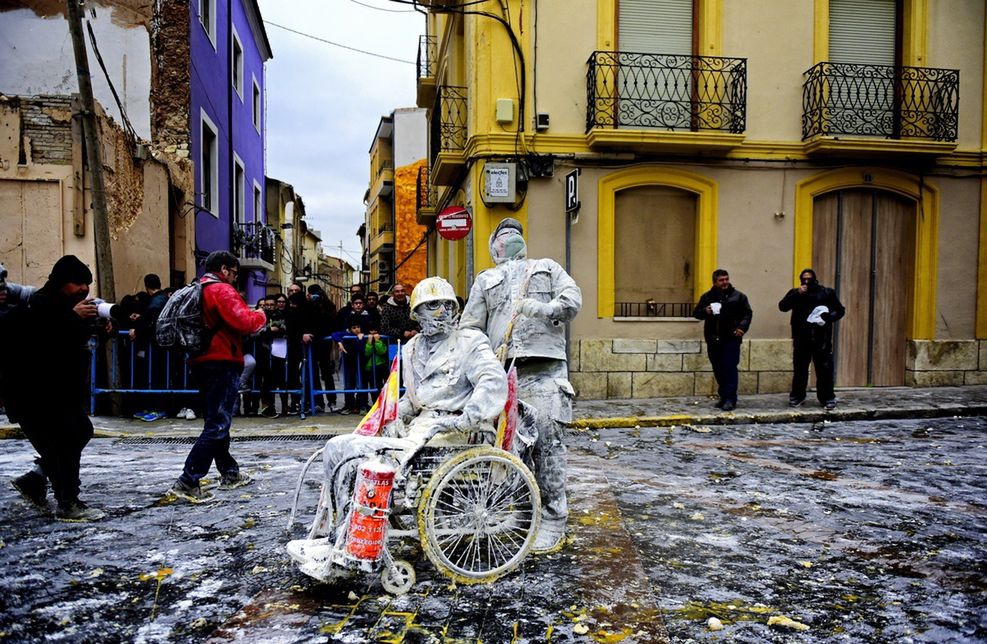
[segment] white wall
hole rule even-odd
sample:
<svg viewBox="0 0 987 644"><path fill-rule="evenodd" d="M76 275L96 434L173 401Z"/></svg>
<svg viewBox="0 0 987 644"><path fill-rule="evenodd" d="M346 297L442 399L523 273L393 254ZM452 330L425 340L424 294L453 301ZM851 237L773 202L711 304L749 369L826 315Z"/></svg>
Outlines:
<svg viewBox="0 0 987 644"><path fill-rule="evenodd" d="M0 94L15 95L69 94L78 92L72 41L69 35L67 19L61 14L43 17L28 9L18 9L0 13L0 73ZM97 2L88 2L85 15L92 23L98 45L112 82L126 110L130 121L139 136L150 140L150 105L149 101L151 70L149 35L145 26L134 12L101 5ZM123 123L108 84L92 50L84 23L84 30L95 98L118 123ZM91 8L97 16L92 19Z"/></svg>
<svg viewBox="0 0 987 644"><path fill-rule="evenodd" d="M395 169L406 166L426 157L427 153L427 125L424 109L416 108L401 108L395 110L393 114L394 124L393 149Z"/></svg>

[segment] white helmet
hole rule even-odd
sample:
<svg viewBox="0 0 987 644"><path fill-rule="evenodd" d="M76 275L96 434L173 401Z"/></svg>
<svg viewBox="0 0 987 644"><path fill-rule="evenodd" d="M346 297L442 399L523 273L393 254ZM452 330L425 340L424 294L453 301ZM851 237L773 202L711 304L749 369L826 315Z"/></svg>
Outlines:
<svg viewBox="0 0 987 644"><path fill-rule="evenodd" d="M416 285L412 292L410 302L411 318L417 321L418 317L415 311L418 306L425 303L433 301L451 301L454 307L455 313L458 313L458 302L453 288L450 283L440 277L430 277L423 280Z"/></svg>

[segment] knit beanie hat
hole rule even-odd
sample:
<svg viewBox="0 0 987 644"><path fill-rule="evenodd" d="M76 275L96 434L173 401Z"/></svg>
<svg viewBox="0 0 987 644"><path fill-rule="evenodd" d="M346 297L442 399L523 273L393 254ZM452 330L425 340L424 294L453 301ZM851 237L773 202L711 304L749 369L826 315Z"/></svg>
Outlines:
<svg viewBox="0 0 987 644"><path fill-rule="evenodd" d="M48 277L48 282L56 287L61 287L67 283L80 284L91 284L93 280L92 272L85 264L74 255L67 255L60 258L54 265Z"/></svg>

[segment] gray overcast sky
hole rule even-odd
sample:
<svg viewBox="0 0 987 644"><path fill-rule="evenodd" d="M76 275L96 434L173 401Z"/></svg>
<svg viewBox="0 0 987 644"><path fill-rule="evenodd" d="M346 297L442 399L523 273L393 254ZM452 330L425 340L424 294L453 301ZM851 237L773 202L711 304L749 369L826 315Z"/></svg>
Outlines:
<svg viewBox="0 0 987 644"><path fill-rule="evenodd" d="M307 221L321 232L326 253L339 256L340 241L347 252L341 256L358 265L360 254L357 230L364 218L363 196L369 181L369 149L380 117L396 108L416 106L416 70L415 65L378 58L321 42L265 24L274 57L266 66L267 118L267 175L293 185L305 201ZM264 20L347 46L409 61L416 60L419 35L425 31L425 17L407 5L380 0L258 0Z"/></svg>

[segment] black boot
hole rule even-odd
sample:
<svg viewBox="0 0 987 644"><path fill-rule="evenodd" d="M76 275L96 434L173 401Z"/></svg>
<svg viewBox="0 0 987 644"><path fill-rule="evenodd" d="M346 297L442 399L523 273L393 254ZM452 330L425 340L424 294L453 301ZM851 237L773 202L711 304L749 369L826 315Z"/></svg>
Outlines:
<svg viewBox="0 0 987 644"><path fill-rule="evenodd" d="M18 477L11 479L11 484L27 501L40 508L47 509L47 479L36 465L34 469Z"/></svg>

